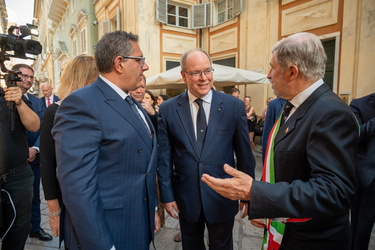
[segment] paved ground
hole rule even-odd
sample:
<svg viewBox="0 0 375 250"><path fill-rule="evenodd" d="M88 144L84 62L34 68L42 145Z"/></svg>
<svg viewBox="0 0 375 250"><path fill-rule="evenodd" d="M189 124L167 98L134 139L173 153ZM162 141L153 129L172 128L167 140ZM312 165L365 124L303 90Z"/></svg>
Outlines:
<svg viewBox="0 0 375 250"><path fill-rule="evenodd" d="M253 226L252 226L248 220L242 220L238 214L235 221L233 233L234 235L234 250L260 250L263 232L264 231ZM157 250L181 250L182 248L181 243L177 243L173 241L173 238L179 230L179 222L168 215L166 215L166 225L155 235L155 245ZM49 242L43 242L33 238L28 238L25 250L49 250L58 249L58 237ZM49 214L46 201L44 199L43 194L41 191L42 207L41 205L42 213L42 226L47 232L51 233L48 218L48 214ZM256 147L255 153L257 160L256 176L258 180L262 170L261 163L261 154L260 147L258 144ZM375 229L373 229L369 250L375 250ZM153 247L149 248L153 250Z"/></svg>

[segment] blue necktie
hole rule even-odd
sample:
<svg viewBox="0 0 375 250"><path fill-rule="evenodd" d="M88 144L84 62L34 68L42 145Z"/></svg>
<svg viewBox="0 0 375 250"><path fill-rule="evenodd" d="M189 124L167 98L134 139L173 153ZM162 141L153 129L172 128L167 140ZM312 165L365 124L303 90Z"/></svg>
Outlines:
<svg viewBox="0 0 375 250"><path fill-rule="evenodd" d="M288 101L287 101L284 107L282 114L280 126L282 126L288 117L292 108L294 107L294 105Z"/></svg>
<svg viewBox="0 0 375 250"><path fill-rule="evenodd" d="M146 130L150 136L151 138L151 134L149 129L143 118L141 117L140 113L139 113L135 103L134 102L131 96L129 94L125 99L129 104L131 107L133 111L141 121L141 122L144 126Z"/></svg>
<svg viewBox="0 0 375 250"><path fill-rule="evenodd" d="M194 101L198 104L199 108L197 115L196 127L197 131L197 144L199 152L201 152L203 147L204 142L207 129L207 126L205 112L203 106L203 100L201 99L197 99Z"/></svg>

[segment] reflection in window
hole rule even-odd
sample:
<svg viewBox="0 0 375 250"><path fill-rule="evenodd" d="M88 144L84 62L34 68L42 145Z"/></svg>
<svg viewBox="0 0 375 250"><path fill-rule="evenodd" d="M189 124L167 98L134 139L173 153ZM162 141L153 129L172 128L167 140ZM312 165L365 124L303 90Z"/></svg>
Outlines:
<svg viewBox="0 0 375 250"><path fill-rule="evenodd" d="M188 28L189 24L188 13L188 9L184 7L168 4L167 15L167 23L170 25L181 27Z"/></svg>
<svg viewBox="0 0 375 250"><path fill-rule="evenodd" d="M221 23L231 19L234 17L234 0L221 0L219 1L218 2L218 23Z"/></svg>

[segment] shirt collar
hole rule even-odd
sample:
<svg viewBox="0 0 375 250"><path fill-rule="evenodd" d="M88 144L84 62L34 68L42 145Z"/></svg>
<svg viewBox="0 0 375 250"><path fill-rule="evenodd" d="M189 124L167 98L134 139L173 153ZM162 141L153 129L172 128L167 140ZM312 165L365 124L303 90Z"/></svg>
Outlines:
<svg viewBox="0 0 375 250"><path fill-rule="evenodd" d="M127 94L117 86L103 76L101 75L98 76L113 89L117 94L121 96L121 98L125 100L125 98L130 94Z"/></svg>
<svg viewBox="0 0 375 250"><path fill-rule="evenodd" d="M295 108L298 108L313 92L324 83L323 79L320 79L314 83L306 89L298 94L292 99L289 102L293 104Z"/></svg>
<svg viewBox="0 0 375 250"><path fill-rule="evenodd" d="M207 103L211 103L212 99L212 88L204 97L200 98L195 97L188 89L188 92L189 104L191 104L197 99L202 99L203 101Z"/></svg>

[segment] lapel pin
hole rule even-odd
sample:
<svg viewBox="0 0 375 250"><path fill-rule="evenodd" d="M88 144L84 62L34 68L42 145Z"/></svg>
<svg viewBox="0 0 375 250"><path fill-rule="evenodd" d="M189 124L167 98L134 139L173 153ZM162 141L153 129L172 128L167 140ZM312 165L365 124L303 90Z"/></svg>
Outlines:
<svg viewBox="0 0 375 250"><path fill-rule="evenodd" d="M289 132L289 128L285 128L287 129L283 132L288 133Z"/></svg>

